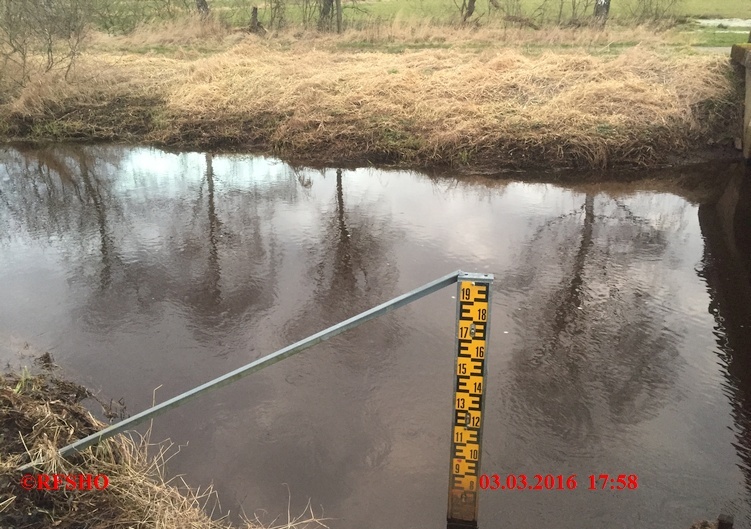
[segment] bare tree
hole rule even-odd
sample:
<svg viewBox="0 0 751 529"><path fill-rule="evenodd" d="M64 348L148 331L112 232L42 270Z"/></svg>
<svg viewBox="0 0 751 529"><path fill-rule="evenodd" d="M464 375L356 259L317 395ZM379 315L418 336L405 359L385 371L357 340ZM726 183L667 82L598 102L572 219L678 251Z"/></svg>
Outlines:
<svg viewBox="0 0 751 529"><path fill-rule="evenodd" d="M321 0L319 11L319 30L324 30L331 27L331 19L333 12L333 6L334 0Z"/></svg>
<svg viewBox="0 0 751 529"><path fill-rule="evenodd" d="M475 8L476 0L468 0L466 3L466 9L464 10L463 17L463 21L465 22L474 14Z"/></svg>
<svg viewBox="0 0 751 529"><path fill-rule="evenodd" d="M21 86L25 85L35 73L44 73L60 68L68 74L83 46L87 32L91 0L70 0L53 2L42 0L0 0L0 70L0 81Z"/></svg>
<svg viewBox="0 0 751 529"><path fill-rule="evenodd" d="M341 33L342 29L342 7L341 0L319 0L319 20L318 24L319 30L326 30L331 31L333 28L335 18L336 23L336 29L337 33Z"/></svg>
<svg viewBox="0 0 751 529"><path fill-rule="evenodd" d="M462 0L461 5L456 0L453 1L459 10L461 18L463 23L467 22L468 19L471 18L475 11L476 4L476 0Z"/></svg>
<svg viewBox="0 0 751 529"><path fill-rule="evenodd" d="M608 18L610 6L610 0L596 0L594 9L594 13L595 23L603 27L606 23Z"/></svg>
<svg viewBox="0 0 751 529"><path fill-rule="evenodd" d="M267 0L267 11L269 14L269 20L268 24L270 29L275 28L280 29L286 25L286 0Z"/></svg>

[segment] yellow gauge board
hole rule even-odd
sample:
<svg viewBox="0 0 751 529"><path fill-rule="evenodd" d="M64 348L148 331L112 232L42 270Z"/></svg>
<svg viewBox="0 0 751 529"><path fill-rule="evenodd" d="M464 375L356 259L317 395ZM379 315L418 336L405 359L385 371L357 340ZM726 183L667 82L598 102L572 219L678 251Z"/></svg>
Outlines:
<svg viewBox="0 0 751 529"><path fill-rule="evenodd" d="M490 311L490 295L493 276L489 274L461 274L458 281L457 304L457 327L455 345L456 354L450 476L447 519L449 526L476 526L478 509L478 483L480 466L486 372L486 361Z"/></svg>

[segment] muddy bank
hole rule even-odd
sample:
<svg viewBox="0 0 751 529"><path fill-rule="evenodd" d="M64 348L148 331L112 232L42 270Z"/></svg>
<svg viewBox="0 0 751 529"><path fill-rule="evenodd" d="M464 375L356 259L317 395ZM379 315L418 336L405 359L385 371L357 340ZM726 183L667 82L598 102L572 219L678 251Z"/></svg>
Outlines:
<svg viewBox="0 0 751 529"><path fill-rule="evenodd" d="M68 80L50 75L14 94L1 94L0 141L112 141L152 145L174 149L267 152L299 164L384 164L422 168L491 167L495 169L644 167L739 157L733 143L740 134L742 80L726 57L679 54L636 47L615 55L597 55L584 51L549 51L532 55L509 49L488 49L479 53L455 49L430 49L398 54L321 50L300 44L287 48L249 36L229 49L196 59L98 50L83 56Z"/></svg>
<svg viewBox="0 0 751 529"><path fill-rule="evenodd" d="M168 483L162 473L165 445L155 446L123 436L108 440L94 450L62 460L55 455L55 450L104 427L80 402L92 395L88 390L74 383L59 379L46 371L35 375L25 370L20 374L0 374L0 528L31 529L50 527L69 528L143 527L148 528L192 527L198 529L225 529L227 524L211 520L201 509L207 497L198 497L186 487L178 488L174 481ZM30 456L46 458L46 462L40 464L28 474L62 474L74 477L72 483L78 483L86 489L86 481L77 482L74 476L108 476L106 488L102 477L97 480L98 486L84 490L67 490L64 482L58 490L27 490L22 484L22 474L15 468L30 461Z"/></svg>

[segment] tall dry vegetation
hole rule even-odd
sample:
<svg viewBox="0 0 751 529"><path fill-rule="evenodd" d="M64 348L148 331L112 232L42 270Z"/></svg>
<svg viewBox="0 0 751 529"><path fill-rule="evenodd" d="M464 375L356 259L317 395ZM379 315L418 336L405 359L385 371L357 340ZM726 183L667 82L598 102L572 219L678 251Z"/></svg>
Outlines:
<svg viewBox="0 0 751 529"><path fill-rule="evenodd" d="M0 375L0 416L4 418L0 431L6 438L0 450L0 507L0 518L11 526L26 527L120 527L216 529L227 529L227 524L213 521L202 509L205 501L212 493L194 494L182 484L166 481L164 474L164 464L169 446L153 447L144 439L137 441L125 436L105 441L97 447L65 460L59 457L57 450L80 436L102 429L105 425L96 420L78 402L90 395L84 388L46 375L30 375L25 370L20 377L7 374ZM21 474L14 469L31 459L41 461L32 473L106 475L110 485L104 490L75 491L57 490L23 490L20 485ZM149 448L158 450L154 457L150 457Z"/></svg>
<svg viewBox="0 0 751 529"><path fill-rule="evenodd" d="M55 70L63 70L67 75L81 51L87 34L89 10L91 6L91 0L0 0L0 98L4 95L12 94L27 83L33 77Z"/></svg>
<svg viewBox="0 0 751 529"><path fill-rule="evenodd" d="M669 152L682 152L700 135L710 133L736 111L738 100L725 57L670 57L636 47L616 57L597 57L580 53L546 53L534 58L509 49L477 55L451 50L431 50L402 55L377 53L350 57L343 63L337 54L323 51L300 53L262 52L250 41L210 60L197 61L189 70L187 82L178 82L165 99L170 116L191 116L188 120L175 119L163 132L166 143L197 132L229 143L242 142L246 124L266 124L269 145L290 153L320 153L357 159L363 153L384 159L431 164L489 161L509 165L539 164L601 166L610 163L649 163Z"/></svg>
<svg viewBox="0 0 751 529"><path fill-rule="evenodd" d="M206 148L263 149L309 161L373 161L428 166L466 164L599 167L610 165L659 163L708 143L732 143L742 98L727 58L708 55L678 55L637 47L615 55L595 56L583 51L547 52L532 56L508 48L477 52L455 48L403 53L343 53L337 50L339 38L303 40L284 44L251 36L223 52L187 60L159 56L98 54L84 59L74 81L80 90L66 91L64 82L30 87L15 101L5 125L15 137L122 139L179 147Z"/></svg>
<svg viewBox="0 0 751 529"><path fill-rule="evenodd" d="M194 148L264 149L309 160L375 161L427 165L486 163L513 166L596 166L657 163L689 149L693 142L732 143L742 98L727 59L637 48L615 55L606 52L615 37L610 27L550 27L543 31L490 24L480 29L469 23L446 28L432 23L367 25L335 37L317 27L307 32L286 32L269 39L231 31L219 21L213 5L212 16L174 19L138 26L126 35L96 36L94 53L80 55L80 48L63 45L72 27L85 34L85 24L71 24L45 32L58 38L53 46L37 39L28 47L6 46L6 63L40 65L66 65L67 79L48 75L42 83L27 74L0 87L0 134L5 138L59 140L125 140ZM507 44L540 46L573 45L581 49L531 54L498 47ZM377 53L360 54L342 50L394 45L399 52L411 46L437 48L401 54ZM69 19L80 22L79 7L98 0L59 0L70 9ZM659 40L652 32L637 28L627 30L629 39L644 42ZM178 14L180 4L195 9L194 0L159 0ZM14 17L26 0L1 0ZM571 2L585 14L593 5L587 0ZM45 50L69 61L45 61ZM6 15L6 40L10 34L11 15ZM316 19L316 4L310 4L311 21ZM74 59L81 64L76 70L69 70Z"/></svg>
<svg viewBox="0 0 751 529"><path fill-rule="evenodd" d="M33 78L37 79L56 70L68 74L82 51L91 29L99 29L113 35L131 34L147 26L183 23L196 13L201 13L200 22L210 30L203 32L211 35L218 23L226 34L229 22L242 22L247 29L251 12L246 2L237 0L123 0L115 2L107 0L0 0L0 98L8 99ZM544 24L582 26L603 18L594 14L595 0L489 0L481 6L474 0L462 0L457 6L459 18L446 18L436 31L446 31L454 21L460 26L468 26L536 28ZM298 28L323 32L371 29L376 28L379 32L394 25L398 18L371 17L366 6L355 0L265 0L260 10L252 10L261 14L252 24L254 32L265 32L264 25L269 29ZM629 0L628 9L634 21L666 17L677 0ZM436 18L425 17L430 23L435 29ZM409 23L413 28L422 24L418 19ZM216 3L218 8L210 9Z"/></svg>
<svg viewBox="0 0 751 529"><path fill-rule="evenodd" d="M180 451L170 443L155 445L149 443L149 432L144 436L119 435L65 459L57 454L60 448L84 436L102 429L107 426L94 418L81 404L82 399L94 396L84 388L53 376L48 372L32 375L26 369L19 375L0 373L0 437L4 440L0 448L0 520L4 527L81 527L163 529L266 529L256 520L248 520L242 525L232 525L225 519L215 520L207 512L207 504L216 503L216 496L211 488L202 492L192 490L179 478L168 480L165 475L165 463ZM102 490L65 490L63 483L59 490L24 490L20 483L22 474L16 470L20 465L36 461L32 474L106 475L110 485ZM288 515L288 521L267 529L318 529L326 526L315 517L309 505L307 510L295 519Z"/></svg>

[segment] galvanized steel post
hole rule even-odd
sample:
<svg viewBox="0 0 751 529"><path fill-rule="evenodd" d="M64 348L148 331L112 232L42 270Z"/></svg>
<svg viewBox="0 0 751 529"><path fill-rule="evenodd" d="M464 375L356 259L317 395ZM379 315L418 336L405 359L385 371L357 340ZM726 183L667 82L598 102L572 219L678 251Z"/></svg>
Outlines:
<svg viewBox="0 0 751 529"><path fill-rule="evenodd" d="M200 395L227 385L326 340L373 319L455 283L462 272L456 271L375 307L257 360L130 417L116 424L90 435L60 449L58 453L63 457L91 446L103 440L126 431L170 409L178 407ZM19 471L25 471L43 462L33 461L18 468Z"/></svg>

